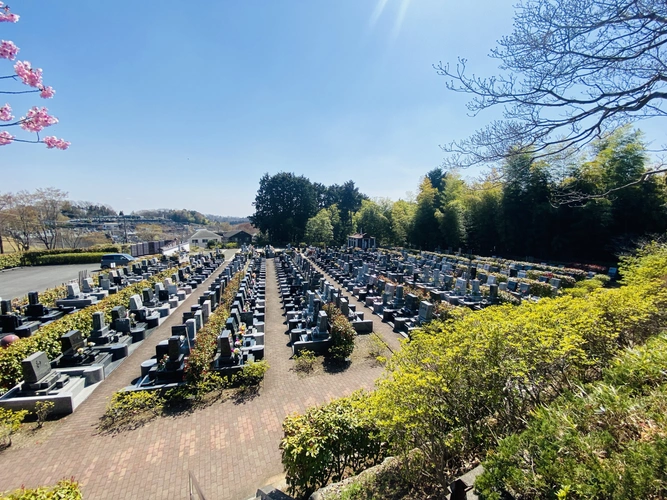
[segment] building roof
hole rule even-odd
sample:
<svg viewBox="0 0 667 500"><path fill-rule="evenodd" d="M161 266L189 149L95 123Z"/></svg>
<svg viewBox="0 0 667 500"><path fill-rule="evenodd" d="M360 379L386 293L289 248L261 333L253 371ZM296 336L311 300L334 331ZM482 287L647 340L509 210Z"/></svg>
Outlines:
<svg viewBox="0 0 667 500"><path fill-rule="evenodd" d="M354 233L356 234L349 235L348 238L361 239L368 238L372 238L372 236L370 236L366 233Z"/></svg>
<svg viewBox="0 0 667 500"><path fill-rule="evenodd" d="M219 239L220 235L208 230L209 229L200 229L188 238L190 240L194 238L199 239Z"/></svg>
<svg viewBox="0 0 667 500"><path fill-rule="evenodd" d="M248 236L252 236L252 234L247 231L243 230L237 230L239 229L235 230L226 231L222 233L224 237L228 239L240 233L244 233L248 235Z"/></svg>

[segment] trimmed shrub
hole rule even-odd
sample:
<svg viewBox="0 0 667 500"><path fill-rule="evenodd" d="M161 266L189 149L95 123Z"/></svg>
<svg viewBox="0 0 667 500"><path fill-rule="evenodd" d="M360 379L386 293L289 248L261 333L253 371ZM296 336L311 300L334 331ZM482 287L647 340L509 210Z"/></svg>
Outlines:
<svg viewBox="0 0 667 500"><path fill-rule="evenodd" d="M22 254L20 253L13 253L9 254L4 254L0 255L0 270L10 268L22 266L21 261Z"/></svg>
<svg viewBox="0 0 667 500"><path fill-rule="evenodd" d="M22 488L2 495L2 500L82 500L83 496L78 483L72 479L68 480L61 480L55 486L49 487L41 487L28 489Z"/></svg>
<svg viewBox="0 0 667 500"><path fill-rule="evenodd" d="M338 310L332 302L323 307L327 314L330 327L330 332L331 342L328 351L329 356L335 361L343 361L351 355L354 350L354 340L356 336L356 332L347 318Z"/></svg>
<svg viewBox="0 0 667 500"><path fill-rule="evenodd" d="M72 264L95 263L99 263L101 259L106 253L64 253L60 254L43 255L33 260L33 265L37 266L42 265L61 265Z"/></svg>
<svg viewBox="0 0 667 500"><path fill-rule="evenodd" d="M338 481L378 463L383 459L385 450L381 442L377 437L377 430L372 421L359 411L359 406L365 404L366 396L361 393L356 393L346 398L341 398L325 405L308 409L305 414L288 416L283 423L284 437L281 441L282 462L286 473L286 480L291 493L306 496L331 481Z"/></svg>
<svg viewBox="0 0 667 500"><path fill-rule="evenodd" d="M73 254L101 254L97 259L99 261L102 255L109 253L118 253L123 252L124 248L120 245L96 245L88 248L68 249L34 250L26 252L20 252L0 255L0 269L23 266L45 265L56 264L70 264L96 262L96 260L86 260L86 258L80 258L80 260ZM59 260L54 257L60 255L69 255L70 257ZM92 257L87 258L92 259Z"/></svg>

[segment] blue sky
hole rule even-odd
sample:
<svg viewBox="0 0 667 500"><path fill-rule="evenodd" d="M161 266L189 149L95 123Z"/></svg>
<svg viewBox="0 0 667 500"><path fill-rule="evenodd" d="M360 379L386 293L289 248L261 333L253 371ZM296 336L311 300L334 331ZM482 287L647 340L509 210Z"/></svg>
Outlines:
<svg viewBox="0 0 667 500"><path fill-rule="evenodd" d="M490 113L474 119L466 116L465 97L445 90L445 80L437 75L431 65L465 56L477 74L493 74L498 64L485 56L498 38L511 31L512 0L457 2L433 0L240 0L180 2L145 0L123 4L77 0L54 2L16 0L8 3L21 17L19 24L0 23L0 38L13 41L22 49L18 57L44 69L44 82L57 90L55 98L47 102L33 96L8 99L19 117L32 105L46 105L61 122L47 131L72 142L69 151L48 150L42 145L14 144L0 148L0 192L52 186L68 191L71 199L106 203L125 212L145 208L186 208L222 215L250 215L259 179L265 172L291 171L329 185L353 179L366 195L398 198L417 190L419 177L442 162L441 144L462 138L494 117ZM0 60L0 75L12 73L10 62Z"/></svg>

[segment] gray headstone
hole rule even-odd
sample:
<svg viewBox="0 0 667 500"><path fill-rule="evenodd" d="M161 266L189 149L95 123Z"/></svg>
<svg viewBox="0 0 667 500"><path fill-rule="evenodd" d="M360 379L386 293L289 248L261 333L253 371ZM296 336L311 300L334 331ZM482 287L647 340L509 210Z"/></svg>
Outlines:
<svg viewBox="0 0 667 500"><path fill-rule="evenodd" d="M232 352L230 342L230 336L231 332L228 330L224 330L218 337L218 349L222 357L223 356L231 356Z"/></svg>
<svg viewBox="0 0 667 500"><path fill-rule="evenodd" d="M71 283L67 285L67 292L68 298L77 298L81 295L80 289L78 283Z"/></svg>
<svg viewBox="0 0 667 500"><path fill-rule="evenodd" d="M30 384L35 383L47 376L51 371L51 367L50 362L47 356L44 352L39 351L34 353L22 360L22 368L23 378L25 382Z"/></svg>
<svg viewBox="0 0 667 500"><path fill-rule="evenodd" d="M168 353L170 360L175 361L180 357L181 351L181 340L180 336L174 336L169 337Z"/></svg>
<svg viewBox="0 0 667 500"><path fill-rule="evenodd" d="M317 319L317 326L320 333L323 333L328 331L328 319L327 315L325 311L319 311Z"/></svg>
<svg viewBox="0 0 667 500"><path fill-rule="evenodd" d="M85 346L83 336L79 330L71 330L65 334L60 338L63 353L70 351L74 351Z"/></svg>
<svg viewBox="0 0 667 500"><path fill-rule="evenodd" d="M91 278L85 278L82 282L82 291L86 293L91 293L93 290L94 286L93 279Z"/></svg>
<svg viewBox="0 0 667 500"><path fill-rule="evenodd" d="M105 324L105 320L104 313L100 311L99 311L92 314L93 328L94 331L98 331L103 329L106 325Z"/></svg>
<svg viewBox="0 0 667 500"><path fill-rule="evenodd" d="M141 298L139 295L135 294L130 297L129 302L129 309L132 310L138 310L142 308L143 308L143 303Z"/></svg>
<svg viewBox="0 0 667 500"><path fill-rule="evenodd" d="M432 320L434 307L432 303L425 301L421 301L419 308L419 320L422 322L427 322Z"/></svg>

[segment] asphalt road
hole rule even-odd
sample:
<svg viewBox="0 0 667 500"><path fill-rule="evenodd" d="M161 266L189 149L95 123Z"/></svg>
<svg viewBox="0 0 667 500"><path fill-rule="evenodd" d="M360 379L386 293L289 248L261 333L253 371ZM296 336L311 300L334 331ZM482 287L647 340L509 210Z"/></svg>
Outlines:
<svg viewBox="0 0 667 500"><path fill-rule="evenodd" d="M94 271L100 271L100 263L95 264L84 264L28 267L5 270L0 272L0 297L4 299L10 299L24 296L31 291L42 291L48 288L52 288L68 282L73 279L78 279L78 273L82 270L87 270L89 275Z"/></svg>

